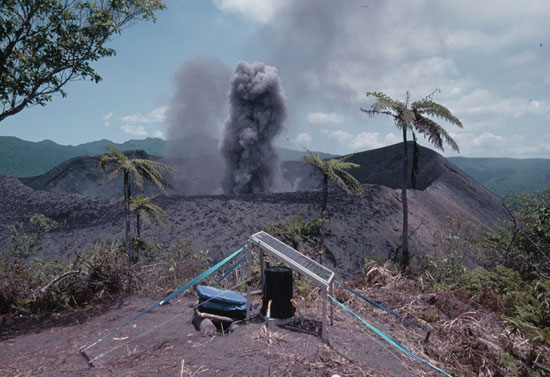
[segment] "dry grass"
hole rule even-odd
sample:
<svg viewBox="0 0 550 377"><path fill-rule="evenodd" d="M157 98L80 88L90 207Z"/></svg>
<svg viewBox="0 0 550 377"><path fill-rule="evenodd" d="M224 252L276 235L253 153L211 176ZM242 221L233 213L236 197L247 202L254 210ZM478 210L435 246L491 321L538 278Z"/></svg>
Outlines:
<svg viewBox="0 0 550 377"><path fill-rule="evenodd" d="M517 359L525 359L532 346L527 338L519 330L513 330L501 319L500 315L477 307L470 302L452 294L413 293L407 288L408 280L386 266L373 266L370 270L348 284L355 290L406 318L431 330L431 335L427 344L423 340L424 332L372 306L350 293L342 289L337 290L336 298L367 321L373 324L401 343L415 354L454 375L493 377L516 375L526 375L534 368ZM515 361L507 364L502 359L506 354L515 356ZM540 353L549 352L548 347L542 347Z"/></svg>

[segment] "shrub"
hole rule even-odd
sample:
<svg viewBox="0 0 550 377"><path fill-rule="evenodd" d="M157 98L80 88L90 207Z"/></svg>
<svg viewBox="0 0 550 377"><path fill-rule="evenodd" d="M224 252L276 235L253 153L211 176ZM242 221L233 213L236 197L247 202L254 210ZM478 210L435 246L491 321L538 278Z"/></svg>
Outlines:
<svg viewBox="0 0 550 377"><path fill-rule="evenodd" d="M79 255L73 264L54 261L46 262L39 260L26 260L21 253L9 253L0 259L0 313L7 313L20 314L58 312L69 308L95 304L109 297L122 293L131 292L136 286L134 270L122 248L115 244L107 245L103 240L94 245L90 251ZM21 239L27 239L24 234Z"/></svg>

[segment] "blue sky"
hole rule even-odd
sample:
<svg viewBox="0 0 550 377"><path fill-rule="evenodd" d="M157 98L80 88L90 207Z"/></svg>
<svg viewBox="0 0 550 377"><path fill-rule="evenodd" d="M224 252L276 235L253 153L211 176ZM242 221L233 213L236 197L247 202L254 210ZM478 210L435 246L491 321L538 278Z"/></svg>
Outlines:
<svg viewBox="0 0 550 377"><path fill-rule="evenodd" d="M149 137L168 137L166 114L175 92L175 75L182 65L198 56L217 58L232 71L239 60L258 61L277 67L287 99L288 113L284 132L277 141L279 145L299 149L304 148L342 154L375 148L399 142L399 134L390 118L369 119L359 108L370 106L365 91L382 91L397 99L404 99L408 89L414 101L440 88L435 100L445 105L462 120L464 130L443 123L460 146L461 155L468 157L550 158L550 42L547 24L550 17L550 3L546 0L515 1L501 0L480 1L394 0L167 0L167 10L158 13L157 23L137 23L112 41L110 46L117 50L117 55L97 62L94 66L103 79L101 83L73 82L67 88L68 98L57 97L45 107L33 107L0 122L0 135L14 136L33 141L48 139L71 145L102 139L118 142ZM223 123L214 125L215 133L221 135Z"/></svg>

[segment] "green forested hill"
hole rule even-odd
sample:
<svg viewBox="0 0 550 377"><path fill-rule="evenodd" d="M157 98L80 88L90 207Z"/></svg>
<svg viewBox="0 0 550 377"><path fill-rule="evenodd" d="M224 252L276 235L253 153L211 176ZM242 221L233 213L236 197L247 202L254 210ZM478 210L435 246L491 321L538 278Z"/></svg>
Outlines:
<svg viewBox="0 0 550 377"><path fill-rule="evenodd" d="M501 196L511 193L532 193L550 187L550 159L523 159L501 158L476 158L454 157L448 159L453 163L497 195Z"/></svg>
<svg viewBox="0 0 550 377"><path fill-rule="evenodd" d="M29 177L43 174L68 159L79 156L97 156L107 152L107 145L113 145L123 151L140 149L154 156L164 156L166 141L159 138L147 138L143 140L131 140L118 144L105 139L74 146L67 146L58 144L50 140L46 140L39 142L30 142L14 137L0 136L0 175L13 175L17 177ZM218 140L214 138L205 136L194 136L176 143L175 146L178 150L178 155L183 158L192 158L202 154L217 153ZM307 153L303 151L297 151L278 147L277 150L281 161L298 160ZM329 158L335 155L320 153L322 157Z"/></svg>
<svg viewBox="0 0 550 377"><path fill-rule="evenodd" d="M58 144L50 140L46 140L39 142L30 142L14 137L0 136L0 175L13 175L19 177L25 177L43 174L63 162L71 158L78 156L95 156L106 152L106 146L112 144L121 150L125 150L142 149L152 155L162 155L164 148L164 142L162 139L150 138L143 140L131 140L121 144L113 143L108 140L103 140L82 144L75 146L67 146Z"/></svg>

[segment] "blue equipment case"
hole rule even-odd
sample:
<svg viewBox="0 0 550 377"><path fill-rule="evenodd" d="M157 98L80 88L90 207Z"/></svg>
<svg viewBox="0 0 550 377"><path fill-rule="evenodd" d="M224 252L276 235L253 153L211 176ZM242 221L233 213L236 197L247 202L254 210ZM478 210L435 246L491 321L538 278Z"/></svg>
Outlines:
<svg viewBox="0 0 550 377"><path fill-rule="evenodd" d="M235 291L219 289L214 287L202 285L197 285L196 290L199 297L199 310L202 312L220 315L236 319L244 319L246 316L246 306L247 300L243 295Z"/></svg>

